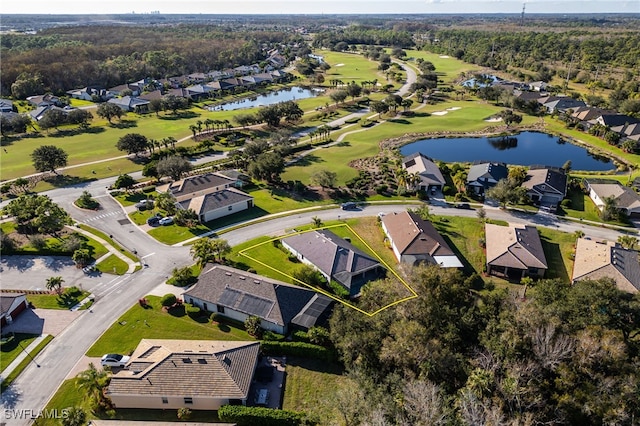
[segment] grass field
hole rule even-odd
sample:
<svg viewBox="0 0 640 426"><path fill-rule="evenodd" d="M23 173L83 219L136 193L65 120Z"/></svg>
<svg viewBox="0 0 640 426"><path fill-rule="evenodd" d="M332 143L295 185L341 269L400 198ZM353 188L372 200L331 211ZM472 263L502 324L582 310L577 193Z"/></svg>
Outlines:
<svg viewBox="0 0 640 426"><path fill-rule="evenodd" d="M461 61L453 57L446 58L440 57L445 55L434 54L426 51L409 50L405 50L407 54L407 59L412 58L416 59L421 58L434 64L439 80L442 80L446 84L450 84L454 80L458 78L462 72L471 72L480 71L481 67Z"/></svg>
<svg viewBox="0 0 640 426"><path fill-rule="evenodd" d="M53 336L47 335L34 349L29 352L29 356L24 358L13 371L6 376L0 386L0 389L3 393L19 375L33 360L46 346L52 339L53 341Z"/></svg>
<svg viewBox="0 0 640 426"><path fill-rule="evenodd" d="M369 81L378 80L378 84L393 84L396 89L400 84L389 81L387 83L384 73L378 70L378 62L369 60L362 55L353 53L335 52L327 50L318 50L313 53L323 56L325 62L332 66L325 74L325 86L329 85L331 80L336 79L341 80L346 84L354 81L360 85L363 81Z"/></svg>
<svg viewBox="0 0 640 426"><path fill-rule="evenodd" d="M31 294L27 295L27 300L37 308L44 309L54 309L67 310L76 305L86 297L89 296L89 292L79 290L72 293L68 288L61 295L51 294Z"/></svg>
<svg viewBox="0 0 640 426"><path fill-rule="evenodd" d="M100 272L105 273L119 275L123 275L127 272L128 268L128 264L113 254L112 254L95 266Z"/></svg>
<svg viewBox="0 0 640 426"><path fill-rule="evenodd" d="M10 341L5 342L0 345L0 371L6 369L9 364L14 361L23 350L23 348L26 348L39 336L30 334L16 333Z"/></svg>
<svg viewBox="0 0 640 426"><path fill-rule="evenodd" d="M117 353L130 354L143 338L154 339L182 339L186 338L196 340L254 340L244 331L225 324L219 324L215 325L208 321L200 323L185 314L184 309L179 309L173 315L162 310L159 297L153 296L146 296L150 307L146 309L136 304L118 319L87 352L87 356L94 357L101 356L105 353Z"/></svg>

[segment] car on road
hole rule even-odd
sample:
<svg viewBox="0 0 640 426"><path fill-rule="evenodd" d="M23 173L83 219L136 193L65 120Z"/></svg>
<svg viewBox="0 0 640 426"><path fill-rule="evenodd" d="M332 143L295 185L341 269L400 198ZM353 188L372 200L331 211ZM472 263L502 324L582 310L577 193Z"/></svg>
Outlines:
<svg viewBox="0 0 640 426"><path fill-rule="evenodd" d="M341 207L342 210L357 210L358 206L355 202L344 202L346 203L342 203L340 207Z"/></svg>
<svg viewBox="0 0 640 426"><path fill-rule="evenodd" d="M121 368L125 366L129 361L130 357L125 355L119 354L104 354L101 359L101 365L104 367L110 367Z"/></svg>
<svg viewBox="0 0 640 426"><path fill-rule="evenodd" d="M173 224L174 221L172 217L168 216L169 217L165 217L159 220L159 225L163 225L164 226Z"/></svg>
<svg viewBox="0 0 640 426"><path fill-rule="evenodd" d="M471 209L471 206L467 203L458 203L454 205L455 208L460 209L467 209L467 210Z"/></svg>

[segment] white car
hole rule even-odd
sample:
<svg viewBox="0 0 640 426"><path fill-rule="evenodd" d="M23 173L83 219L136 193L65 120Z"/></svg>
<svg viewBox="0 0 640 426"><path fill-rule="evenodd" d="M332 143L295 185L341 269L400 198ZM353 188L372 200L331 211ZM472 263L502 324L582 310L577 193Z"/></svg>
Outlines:
<svg viewBox="0 0 640 426"><path fill-rule="evenodd" d="M161 225L170 225L174 222L172 217L165 217L161 219L160 219L158 223Z"/></svg>
<svg viewBox="0 0 640 426"><path fill-rule="evenodd" d="M122 368L127 364L131 357L125 355L117 354L105 354L101 359L101 365L104 367L117 367Z"/></svg>

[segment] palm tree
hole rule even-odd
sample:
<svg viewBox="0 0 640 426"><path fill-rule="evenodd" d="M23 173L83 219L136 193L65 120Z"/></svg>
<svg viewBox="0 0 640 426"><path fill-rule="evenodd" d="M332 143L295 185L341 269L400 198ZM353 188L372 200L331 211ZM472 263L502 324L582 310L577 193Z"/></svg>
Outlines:
<svg viewBox="0 0 640 426"><path fill-rule="evenodd" d="M200 267L204 267L206 264L215 260L216 250L210 238L203 238L196 241L191 247L190 251L193 257L197 262Z"/></svg>
<svg viewBox="0 0 640 426"><path fill-rule="evenodd" d="M312 218L312 222L314 227L318 228L322 226L322 221L319 217L315 216L313 217Z"/></svg>
<svg viewBox="0 0 640 426"><path fill-rule="evenodd" d="M622 235L618 237L617 242L623 247L630 250L635 250L638 244L638 239L635 237L631 235Z"/></svg>
<svg viewBox="0 0 640 426"><path fill-rule="evenodd" d="M192 132L193 134L193 138L195 139L197 131L198 131L198 127L197 126L192 124L192 125L189 126L189 128Z"/></svg>
<svg viewBox="0 0 640 426"><path fill-rule="evenodd" d="M60 293L62 286L63 283L65 282L61 276L53 276L55 277L51 277L46 280L46 288L51 291L55 290L58 293Z"/></svg>
<svg viewBox="0 0 640 426"><path fill-rule="evenodd" d="M68 407L65 409L66 415L62 420L63 426L83 426L87 424L86 418L86 414L81 407Z"/></svg>
<svg viewBox="0 0 640 426"><path fill-rule="evenodd" d="M77 377L77 387L87 392L88 396L94 404L94 407L100 405L104 398L103 389L105 387L107 380L107 373L103 370L97 370L94 364L90 363L88 369L80 373Z"/></svg>
<svg viewBox="0 0 640 426"><path fill-rule="evenodd" d="M463 193L465 191L467 178L467 172L464 170L460 170L452 176L452 180L456 188L456 189L459 193Z"/></svg>
<svg viewBox="0 0 640 426"><path fill-rule="evenodd" d="M612 196L608 197L605 197L602 199L603 203L601 214L601 218L605 221L608 221L616 218L618 214L617 206L615 198Z"/></svg>

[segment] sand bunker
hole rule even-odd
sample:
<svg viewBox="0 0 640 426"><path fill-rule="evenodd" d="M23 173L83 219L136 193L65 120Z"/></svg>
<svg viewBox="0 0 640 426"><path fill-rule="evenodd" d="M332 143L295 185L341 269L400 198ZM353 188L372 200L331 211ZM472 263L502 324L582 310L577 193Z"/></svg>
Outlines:
<svg viewBox="0 0 640 426"><path fill-rule="evenodd" d="M461 109L461 107L451 107L446 109L448 111L453 111Z"/></svg>
<svg viewBox="0 0 640 426"><path fill-rule="evenodd" d="M437 112L432 112L431 115L442 116L447 114L449 112L447 111L435 111Z"/></svg>
<svg viewBox="0 0 640 426"><path fill-rule="evenodd" d="M346 64L340 63L333 66L337 67L341 67L345 65Z"/></svg>
<svg viewBox="0 0 640 426"><path fill-rule="evenodd" d="M492 118L484 120L486 122L501 122L502 120L502 118L498 117L496 118Z"/></svg>
<svg viewBox="0 0 640 426"><path fill-rule="evenodd" d="M450 58L450 57L446 55L442 55L438 57L444 59Z"/></svg>

